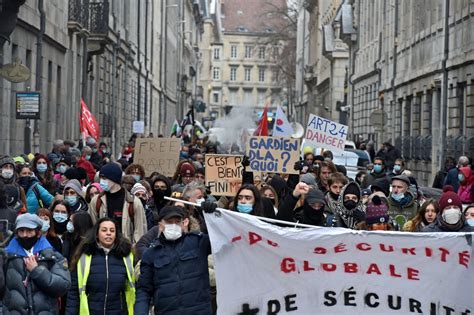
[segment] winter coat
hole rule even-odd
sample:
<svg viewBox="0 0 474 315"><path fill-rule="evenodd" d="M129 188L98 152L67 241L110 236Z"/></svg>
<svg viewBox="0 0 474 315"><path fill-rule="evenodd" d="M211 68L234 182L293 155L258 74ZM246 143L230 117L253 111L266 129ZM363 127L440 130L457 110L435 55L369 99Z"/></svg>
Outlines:
<svg viewBox="0 0 474 315"><path fill-rule="evenodd" d="M145 213L143 206L139 198L136 198L125 189L125 199L122 211L122 234L133 243L136 243L145 233L147 229L147 225ZM94 197L91 201L89 207L89 212L91 216L94 225L98 219L107 216L107 199L105 193ZM134 215L133 221L129 218L129 203L133 203ZM96 209L97 199L101 198L102 205L101 203L100 209Z"/></svg>
<svg viewBox="0 0 474 315"><path fill-rule="evenodd" d="M151 300L153 300L155 314L178 314L207 315L212 314L208 265L208 255L211 254L209 236L202 233L187 233L175 241L168 241L161 237L156 239L149 249L144 252L140 268L140 276L137 286L135 314L148 314Z"/></svg>
<svg viewBox="0 0 474 315"><path fill-rule="evenodd" d="M468 225L466 221L459 229L453 230L448 229L444 226L442 224L439 219L438 217L434 222L427 226L422 229L422 232L432 233L433 232L474 232L474 227Z"/></svg>
<svg viewBox="0 0 474 315"><path fill-rule="evenodd" d="M34 214L40 208L39 199L42 201L44 208L48 208L54 202L54 197L38 182L31 186L28 190L26 194L27 206L27 212ZM38 194L38 198L35 192L35 188Z"/></svg>
<svg viewBox="0 0 474 315"><path fill-rule="evenodd" d="M5 295L3 299L3 314L22 314L34 315L38 314L45 315L58 313L57 299L65 293L69 289L70 283L70 275L68 270L67 261L57 252L53 249L45 237L41 237L36 243L33 248L33 253L37 258L38 266L33 269L31 273L26 270L24 259L28 255L25 251L19 244L16 238L12 239L6 249L7 255L7 259L4 266L5 278Z"/></svg>
<svg viewBox="0 0 474 315"><path fill-rule="evenodd" d="M0 249L0 271L1 269L0 276L0 302L3 298L5 293L5 281L4 266L6 259L6 254L4 250L5 249Z"/></svg>
<svg viewBox="0 0 474 315"><path fill-rule="evenodd" d="M391 218L396 221L399 226L403 227L406 222L416 216L418 209L418 205L416 197L410 192L408 190L405 194L409 200L405 203L401 203L396 201L390 196L388 198L388 213Z"/></svg>
<svg viewBox="0 0 474 315"><path fill-rule="evenodd" d="M363 182L362 183L361 188L365 189L374 184L376 180L384 179L385 181L390 182L390 178L388 177L384 171L383 170L380 174L373 172L371 172L365 177Z"/></svg>
<svg viewBox="0 0 474 315"><path fill-rule="evenodd" d="M12 178L7 180L0 176L0 180L4 185L5 192L7 197L7 203L9 207L14 209L17 212L25 212L27 204L25 191L21 186L16 183L16 178L15 174Z"/></svg>
<svg viewBox="0 0 474 315"><path fill-rule="evenodd" d="M449 170L444 180L443 187L444 189L444 186L450 185L453 187L453 191L456 192L458 191L459 187L459 183L458 176L459 172L458 168L454 168L450 170Z"/></svg>
<svg viewBox="0 0 474 315"><path fill-rule="evenodd" d="M96 248L95 252L91 256L90 270L87 279L86 292L90 315L97 314L118 315L128 314L125 293L128 281L127 270L123 258L114 254L114 248L106 255L103 249ZM74 315L79 314L80 304L80 296L78 288L78 272L77 267L71 273L71 288L68 292L66 310L66 314Z"/></svg>
<svg viewBox="0 0 474 315"><path fill-rule="evenodd" d="M77 161L76 166L77 168L81 168L85 170L86 171L89 182L93 182L95 177L96 171L94 167L90 161L88 161L83 157L82 157Z"/></svg>
<svg viewBox="0 0 474 315"><path fill-rule="evenodd" d="M330 222L330 226L335 227L340 227L354 229L356 228L357 224L365 220L365 214L363 210L363 206L361 198L360 188L358 184L354 182L350 182L342 188L338 201L336 205L336 210L332 219L332 222ZM343 202L345 194L347 189L350 185L355 185L359 191L359 199L354 209L350 210L345 207Z"/></svg>
<svg viewBox="0 0 474 315"><path fill-rule="evenodd" d="M460 168L459 172L463 174L465 179L460 185L458 189L457 193L461 200L463 204L469 204L473 202L474 201L474 197L472 192L474 179L471 168L469 167L464 167Z"/></svg>
<svg viewBox="0 0 474 315"><path fill-rule="evenodd" d="M288 194L281 202L279 207L279 211L289 212L294 213L294 221L303 224L318 226L326 226L326 218L323 211L319 214L321 215L310 218L305 211L305 207L310 207L306 202L302 206L295 209L295 207L300 198L294 198L293 194Z"/></svg>
<svg viewBox="0 0 474 315"><path fill-rule="evenodd" d="M6 220L9 222L8 223L7 227L8 231L13 232L16 219L18 215L17 211L16 211L12 208L9 207L5 208L0 208L0 220Z"/></svg>

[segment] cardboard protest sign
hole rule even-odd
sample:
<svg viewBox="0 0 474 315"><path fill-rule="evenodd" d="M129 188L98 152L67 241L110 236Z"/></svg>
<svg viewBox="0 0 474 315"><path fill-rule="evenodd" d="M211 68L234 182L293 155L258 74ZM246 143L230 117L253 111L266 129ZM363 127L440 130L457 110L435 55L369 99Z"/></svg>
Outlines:
<svg viewBox="0 0 474 315"><path fill-rule="evenodd" d="M242 182L242 173L243 167L241 164L243 157L234 155L223 155L205 154L205 176L206 184L210 189L212 195L221 196L235 196L237 191L240 187Z"/></svg>
<svg viewBox="0 0 474 315"><path fill-rule="evenodd" d="M279 173L298 174L298 171L295 171L293 167L295 163L299 160L299 139L279 137L264 137L254 136L249 138L247 145L247 152L250 162L249 170L256 172Z"/></svg>
<svg viewBox="0 0 474 315"><path fill-rule="evenodd" d="M172 177L176 171L176 167L179 162L179 153L181 149L181 140L174 138L138 138L135 145L134 162L140 164L145 168L146 177L155 171L166 176Z"/></svg>
<svg viewBox="0 0 474 315"><path fill-rule="evenodd" d="M306 143L310 144L317 148L327 149L333 152L343 152L345 147L345 142L347 137L348 131L348 127L344 125L334 122L328 119L317 116L311 113L306 127L306 133L305 135Z"/></svg>
<svg viewBox="0 0 474 315"><path fill-rule="evenodd" d="M219 209L219 213L204 215L210 238L216 272L218 309L221 314L320 314L472 314L474 310L474 275L473 250L471 239L474 233L431 233L373 232L328 228L300 229L291 227L283 228L260 221L257 217Z"/></svg>

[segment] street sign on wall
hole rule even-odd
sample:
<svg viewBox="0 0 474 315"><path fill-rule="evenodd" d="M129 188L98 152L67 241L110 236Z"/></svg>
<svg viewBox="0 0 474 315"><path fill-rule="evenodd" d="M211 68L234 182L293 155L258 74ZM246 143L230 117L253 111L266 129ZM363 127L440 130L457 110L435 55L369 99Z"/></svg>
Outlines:
<svg viewBox="0 0 474 315"><path fill-rule="evenodd" d="M40 92L16 92L16 119L40 119Z"/></svg>

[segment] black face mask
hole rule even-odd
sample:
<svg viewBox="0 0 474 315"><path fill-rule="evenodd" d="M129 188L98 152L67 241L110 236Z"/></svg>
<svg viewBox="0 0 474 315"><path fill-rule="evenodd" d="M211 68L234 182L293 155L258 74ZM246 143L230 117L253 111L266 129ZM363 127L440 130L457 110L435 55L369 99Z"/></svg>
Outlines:
<svg viewBox="0 0 474 315"><path fill-rule="evenodd" d="M336 194L331 191L329 191L330 196L335 200L338 200L339 196L339 194Z"/></svg>
<svg viewBox="0 0 474 315"><path fill-rule="evenodd" d="M275 205L275 199L273 198L268 198L273 205L274 207Z"/></svg>
<svg viewBox="0 0 474 315"><path fill-rule="evenodd" d="M305 202L303 207L303 211L306 217L311 220L314 221L319 221L323 219L324 219L324 206L317 210L313 208L306 202Z"/></svg>
<svg viewBox="0 0 474 315"><path fill-rule="evenodd" d="M153 195L156 202L160 202L164 199L165 195L165 191L161 189L157 189L153 191Z"/></svg>
<svg viewBox="0 0 474 315"><path fill-rule="evenodd" d="M64 234L67 230L67 224L69 220L64 221L66 222L60 223L58 222L53 219L54 227L56 233L60 234Z"/></svg>
<svg viewBox="0 0 474 315"><path fill-rule="evenodd" d="M18 184L25 190L25 194L26 192L34 182L35 179L33 177L27 176L23 176L25 177L20 177L18 180Z"/></svg>
<svg viewBox="0 0 474 315"><path fill-rule="evenodd" d="M29 250L33 247L38 240L38 238L36 235L32 237L22 237L24 238L17 237L18 242L24 249Z"/></svg>
<svg viewBox="0 0 474 315"><path fill-rule="evenodd" d="M349 210L354 210L352 209L356 208L357 204L355 201L351 200L348 200L343 202L344 207Z"/></svg>

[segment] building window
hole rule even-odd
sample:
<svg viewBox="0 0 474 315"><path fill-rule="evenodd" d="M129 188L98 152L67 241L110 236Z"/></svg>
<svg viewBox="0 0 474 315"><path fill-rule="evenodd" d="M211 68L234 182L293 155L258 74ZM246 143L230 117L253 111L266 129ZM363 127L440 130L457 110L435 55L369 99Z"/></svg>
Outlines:
<svg viewBox="0 0 474 315"><path fill-rule="evenodd" d="M214 48L213 55L214 60L220 60L220 48Z"/></svg>
<svg viewBox="0 0 474 315"><path fill-rule="evenodd" d="M252 46L248 45L246 45L245 48L245 58L251 58L252 56Z"/></svg>
<svg viewBox="0 0 474 315"><path fill-rule="evenodd" d="M244 105L249 106L253 106L254 104L254 100L252 96L252 90L244 90Z"/></svg>
<svg viewBox="0 0 474 315"><path fill-rule="evenodd" d="M230 81L236 81L236 76L237 68L235 67L231 67L230 72Z"/></svg>
<svg viewBox="0 0 474 315"><path fill-rule="evenodd" d="M238 105L237 98L238 90L234 89L230 89L232 90L229 90L229 105L235 106L233 105Z"/></svg>
<svg viewBox="0 0 474 315"><path fill-rule="evenodd" d="M259 82L265 82L265 69L261 68L259 70Z"/></svg>
<svg viewBox="0 0 474 315"><path fill-rule="evenodd" d="M265 49L266 51L265 47L260 47L259 50L259 54L258 52L259 59L265 59Z"/></svg>
<svg viewBox="0 0 474 315"><path fill-rule="evenodd" d="M273 58L276 59L278 58L279 54L279 49L276 45L274 48L273 46Z"/></svg>
<svg viewBox="0 0 474 315"><path fill-rule="evenodd" d="M266 92L264 91L258 91L258 106L263 106L265 105L266 97Z"/></svg>
<svg viewBox="0 0 474 315"><path fill-rule="evenodd" d="M251 81L251 68L245 68L245 72L244 79L246 81Z"/></svg>
<svg viewBox="0 0 474 315"><path fill-rule="evenodd" d="M231 57L232 59L236 59L237 57L237 45L231 45Z"/></svg>
<svg viewBox="0 0 474 315"><path fill-rule="evenodd" d="M272 80L276 82L278 81L278 76L279 72L278 69L274 69L272 75Z"/></svg>
<svg viewBox="0 0 474 315"><path fill-rule="evenodd" d="M213 67L213 80L220 80L220 68L218 67Z"/></svg>
<svg viewBox="0 0 474 315"><path fill-rule="evenodd" d="M214 91L212 94L212 100L214 104L218 104L219 103L220 93L218 91Z"/></svg>

